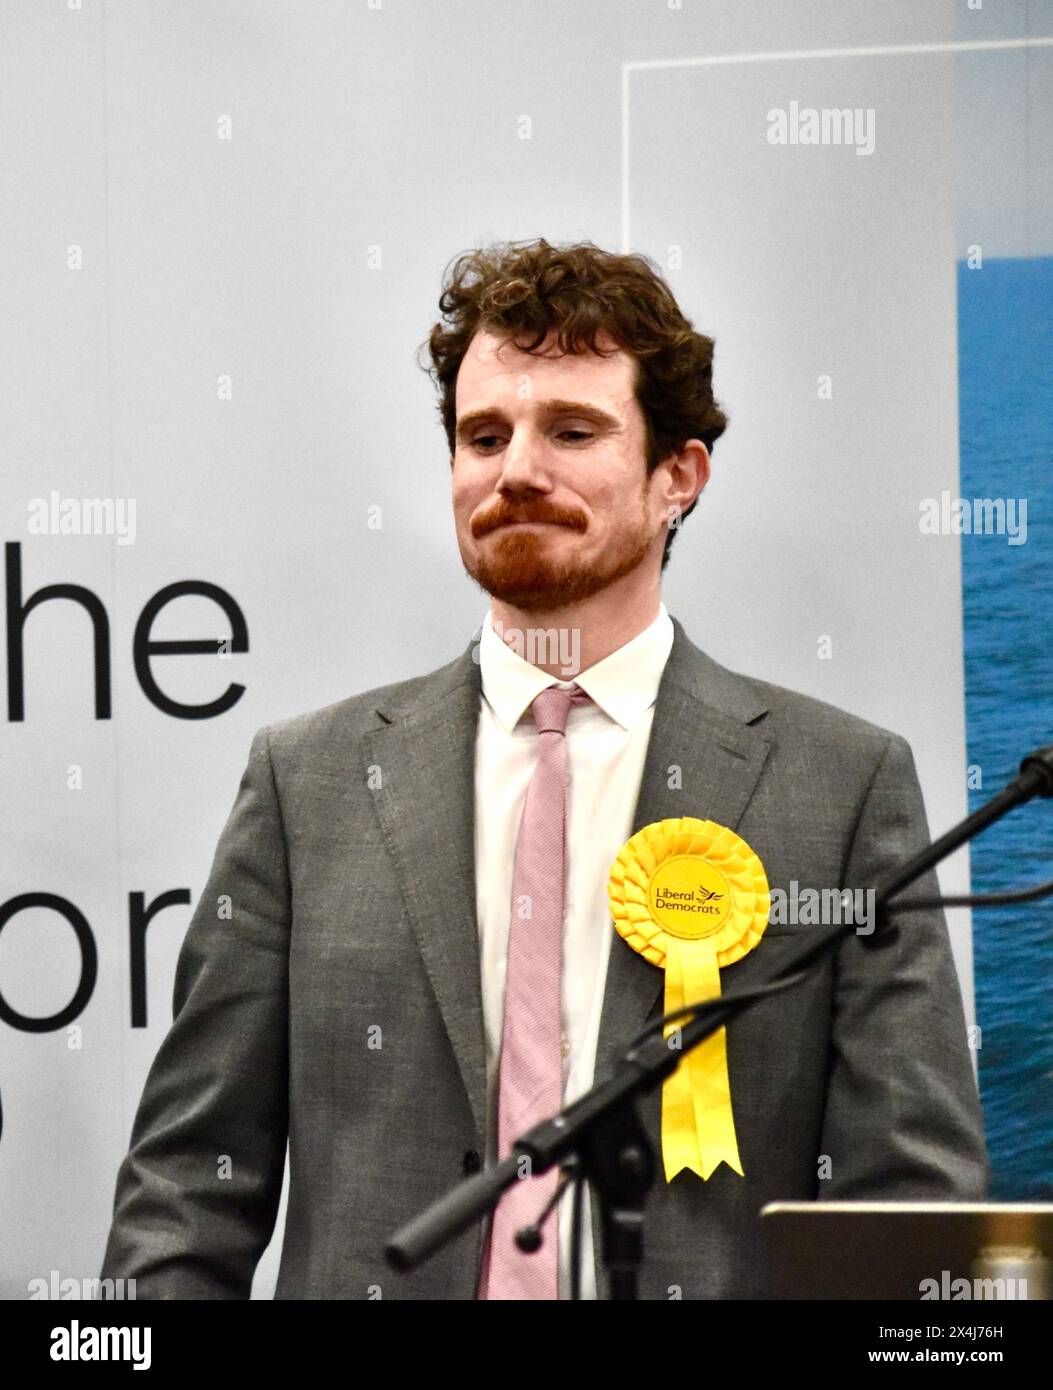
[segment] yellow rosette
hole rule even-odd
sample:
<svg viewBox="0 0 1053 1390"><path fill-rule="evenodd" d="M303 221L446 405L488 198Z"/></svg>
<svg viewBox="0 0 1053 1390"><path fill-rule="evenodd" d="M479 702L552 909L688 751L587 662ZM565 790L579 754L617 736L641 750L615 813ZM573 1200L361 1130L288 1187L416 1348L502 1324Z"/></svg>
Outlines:
<svg viewBox="0 0 1053 1390"><path fill-rule="evenodd" d="M767 925L771 902L764 866L748 844L731 830L712 821L683 817L652 823L631 836L612 866L608 891L614 927L630 947L665 971L665 1013L721 995L719 969L742 958L759 943ZM722 1027L684 1056L678 1069L664 1082L662 1101L662 1146L666 1182L687 1166L706 1180L722 1161L744 1176L735 1133L727 1066L726 1029ZM666 1038L679 1031L676 1025L666 1026Z"/></svg>

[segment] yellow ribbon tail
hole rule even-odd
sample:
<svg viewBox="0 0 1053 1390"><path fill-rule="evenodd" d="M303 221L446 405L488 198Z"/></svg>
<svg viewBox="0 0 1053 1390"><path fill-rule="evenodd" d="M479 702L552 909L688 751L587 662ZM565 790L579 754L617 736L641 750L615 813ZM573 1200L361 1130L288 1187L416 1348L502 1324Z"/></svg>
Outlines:
<svg viewBox="0 0 1053 1390"><path fill-rule="evenodd" d="M701 1174L701 1163L694 1117L694 1109L690 1078L682 1060L676 1071L663 1083L661 1132L664 1170L667 1183L685 1167ZM684 1006L683 981L678 955L671 946L666 956L664 1012L671 1013ZM665 1035L671 1050L677 1051L680 1046L682 1024L666 1026Z"/></svg>
<svg viewBox="0 0 1053 1390"><path fill-rule="evenodd" d="M706 1181L722 1162L744 1177L735 1131L727 1066L726 1029L722 1027L684 1056L678 1069L664 1083L662 1101L662 1142L664 1169L667 1183L686 1166ZM721 996L719 971L713 946L704 940L670 943L666 963L665 1012L670 1013L690 1003ZM665 1037L679 1041L680 1027L666 1026Z"/></svg>

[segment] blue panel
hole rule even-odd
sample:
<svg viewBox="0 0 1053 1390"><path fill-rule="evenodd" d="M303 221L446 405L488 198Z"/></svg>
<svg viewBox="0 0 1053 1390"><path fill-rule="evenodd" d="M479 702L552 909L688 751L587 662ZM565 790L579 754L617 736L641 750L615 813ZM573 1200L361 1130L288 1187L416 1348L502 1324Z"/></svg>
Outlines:
<svg viewBox="0 0 1053 1390"><path fill-rule="evenodd" d="M979 271L958 265L961 498L1027 499L1026 543L1010 544L1008 534L963 534L964 637L968 762L982 769L983 787L969 791L971 810L995 793L1015 772L1020 757L1036 746L1053 743L1053 258L987 260ZM1053 900L974 912L976 1015L982 1030L979 1075L992 1164L992 1199L1053 1201ZM1039 801L1014 812L972 843L973 891L996 891L1053 877L1053 801Z"/></svg>

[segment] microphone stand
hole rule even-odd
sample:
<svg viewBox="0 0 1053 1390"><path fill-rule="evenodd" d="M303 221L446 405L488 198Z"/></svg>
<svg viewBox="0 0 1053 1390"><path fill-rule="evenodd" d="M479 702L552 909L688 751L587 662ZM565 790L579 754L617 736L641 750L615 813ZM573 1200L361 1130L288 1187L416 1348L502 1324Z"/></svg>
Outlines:
<svg viewBox="0 0 1053 1390"><path fill-rule="evenodd" d="M412 1269L492 1210L504 1191L519 1178L521 1156L527 1155L534 1175L573 1155L575 1182L588 1181L596 1194L601 1217L603 1260L609 1276L612 1300L634 1300L638 1293L638 1273L643 1257L644 1203L654 1180L656 1164L652 1146L635 1107L636 1098L653 1090L676 1069L686 1054L760 998L797 983L854 925L837 924L819 928L767 978L751 987L693 1005L656 1020L633 1042L614 1075L554 1116L540 1123L519 1139L506 1159L462 1182L394 1234L384 1251L390 1264L400 1272ZM964 843L1017 806L1037 796L1053 797L1053 748L1039 749L1021 762L1019 775L999 794L883 880L875 889L875 908L892 912L943 903L983 905L985 898L907 900L888 908L889 900ZM1053 882L1038 889L991 896L991 902L1025 900L1053 891ZM889 942L896 929L884 926L865 939L874 950ZM663 1035L666 1026L688 1016L674 1050Z"/></svg>

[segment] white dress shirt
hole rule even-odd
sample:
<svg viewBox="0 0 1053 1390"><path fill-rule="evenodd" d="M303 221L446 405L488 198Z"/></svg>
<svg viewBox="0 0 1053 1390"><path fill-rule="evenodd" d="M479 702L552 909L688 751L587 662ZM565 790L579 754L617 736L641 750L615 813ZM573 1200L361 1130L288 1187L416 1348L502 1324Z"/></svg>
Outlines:
<svg viewBox="0 0 1053 1390"><path fill-rule="evenodd" d="M663 602L653 622L633 639L572 679L558 680L517 654L494 630L489 611L483 621L479 649L482 688L475 760L475 859L487 1068L487 1164L496 1160L498 1084L508 938L510 927L515 846L527 789L537 763L538 737L530 707L535 696L548 686L578 684L595 703L571 707L566 730L569 807L562 999L565 1105L578 1098L592 1085L607 967L614 930L607 891L612 863L631 834L660 680L674 640L674 627ZM559 1204L560 1298L569 1297L571 1197L569 1192ZM583 1204L581 1297L596 1299L590 1204Z"/></svg>

